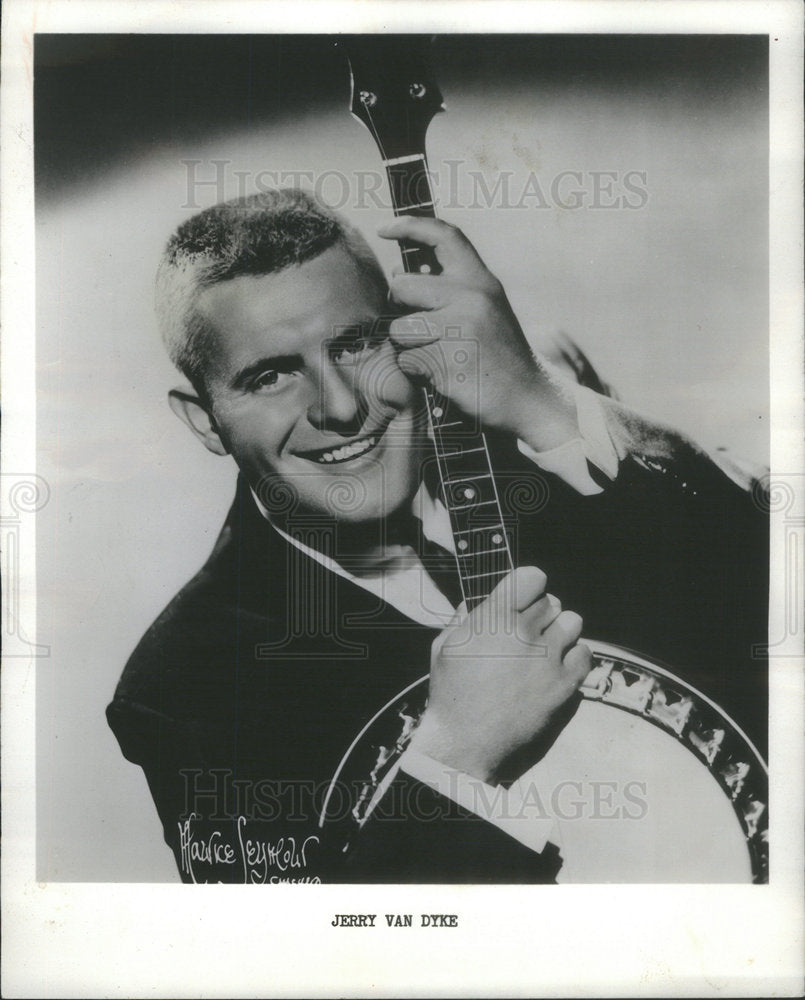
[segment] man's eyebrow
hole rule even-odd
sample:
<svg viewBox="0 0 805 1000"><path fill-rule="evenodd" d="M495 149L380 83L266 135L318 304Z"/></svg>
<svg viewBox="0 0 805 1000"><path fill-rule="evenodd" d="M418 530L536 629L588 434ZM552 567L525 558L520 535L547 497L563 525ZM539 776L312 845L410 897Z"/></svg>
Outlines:
<svg viewBox="0 0 805 1000"><path fill-rule="evenodd" d="M291 354L287 355L280 355L262 358L243 367L234 375L230 381L232 388L239 389L244 387L255 377L268 370L284 372L296 370L303 365L303 360L300 354Z"/></svg>
<svg viewBox="0 0 805 1000"><path fill-rule="evenodd" d="M354 341L358 336L375 335L385 332L392 317L377 316L369 317L336 328L333 336L328 338L326 342L328 346L337 346Z"/></svg>

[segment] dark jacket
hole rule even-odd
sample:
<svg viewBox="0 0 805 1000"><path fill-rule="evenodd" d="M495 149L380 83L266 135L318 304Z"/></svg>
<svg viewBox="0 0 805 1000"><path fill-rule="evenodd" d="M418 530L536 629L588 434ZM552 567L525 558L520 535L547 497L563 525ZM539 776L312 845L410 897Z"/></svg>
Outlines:
<svg viewBox="0 0 805 1000"><path fill-rule="evenodd" d="M243 480L210 559L151 626L128 662L106 714L126 758L142 766L184 880L258 881L291 878L370 882L551 882L556 860L550 851L534 854L496 828L402 774L397 778L392 814L367 824L350 853L315 824L327 785L355 735L386 701L427 672L435 630L419 625L353 583L330 572L288 544L261 516ZM518 565L536 564L547 573L550 591L585 618L584 635L616 643L662 661L721 705L765 752L767 715L765 663L757 646L767 640L768 526L762 505L701 454L683 451L673 460L634 455L623 461L617 479L597 495L585 497L524 459L510 440L492 438L493 457L513 518Z"/></svg>

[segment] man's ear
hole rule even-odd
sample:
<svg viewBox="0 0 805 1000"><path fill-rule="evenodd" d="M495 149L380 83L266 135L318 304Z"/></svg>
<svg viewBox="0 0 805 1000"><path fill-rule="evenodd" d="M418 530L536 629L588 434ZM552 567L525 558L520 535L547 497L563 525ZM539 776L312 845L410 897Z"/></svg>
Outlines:
<svg viewBox="0 0 805 1000"><path fill-rule="evenodd" d="M178 387L171 390L168 395L169 404L174 413L184 422L209 451L217 455L223 456L228 454L228 450L221 438L215 421L206 403L189 388Z"/></svg>

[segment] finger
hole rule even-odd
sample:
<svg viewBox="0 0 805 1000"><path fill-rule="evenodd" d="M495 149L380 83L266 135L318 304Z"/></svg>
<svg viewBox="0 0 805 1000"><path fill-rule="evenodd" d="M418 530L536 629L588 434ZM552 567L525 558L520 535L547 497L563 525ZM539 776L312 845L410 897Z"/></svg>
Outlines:
<svg viewBox="0 0 805 1000"><path fill-rule="evenodd" d="M577 642L581 634L583 623L581 616L572 611L562 611L554 622L545 630L544 635L550 641L557 644L563 653Z"/></svg>
<svg viewBox="0 0 805 1000"><path fill-rule="evenodd" d="M395 319L388 325L388 334L393 343L403 351L433 343L438 339L438 333L431 327L423 314L413 314Z"/></svg>
<svg viewBox="0 0 805 1000"><path fill-rule="evenodd" d="M542 632L550 626L562 612L562 605L558 598L551 594L543 594L536 602L522 612L522 617L529 628Z"/></svg>
<svg viewBox="0 0 805 1000"><path fill-rule="evenodd" d="M514 578L515 596L515 607L518 612L523 612L538 600L545 592L547 581L546 574L536 566L525 566L517 569L511 574Z"/></svg>
<svg viewBox="0 0 805 1000"><path fill-rule="evenodd" d="M437 258L443 269L483 267L483 263L468 240L460 230L442 220L409 216L402 216L380 228L377 233L381 238L400 240L405 239L433 247Z"/></svg>
<svg viewBox="0 0 805 1000"><path fill-rule="evenodd" d="M446 380L444 359L438 344L434 344L403 351L397 355L397 364L400 370L409 377L415 379L424 378L440 389Z"/></svg>
<svg viewBox="0 0 805 1000"><path fill-rule="evenodd" d="M578 643L571 648L566 654L563 659L563 664L575 686L581 685L591 670L593 663L592 654L588 647L582 643Z"/></svg>
<svg viewBox="0 0 805 1000"><path fill-rule="evenodd" d="M507 612L520 612L524 611L537 601L544 592L547 581L545 574L535 566L517 568L501 580L484 603Z"/></svg>
<svg viewBox="0 0 805 1000"><path fill-rule="evenodd" d="M455 297L455 291L451 280L441 277L404 274L394 278L389 287L389 298L392 302L412 308L433 310L440 308L447 304L450 299Z"/></svg>

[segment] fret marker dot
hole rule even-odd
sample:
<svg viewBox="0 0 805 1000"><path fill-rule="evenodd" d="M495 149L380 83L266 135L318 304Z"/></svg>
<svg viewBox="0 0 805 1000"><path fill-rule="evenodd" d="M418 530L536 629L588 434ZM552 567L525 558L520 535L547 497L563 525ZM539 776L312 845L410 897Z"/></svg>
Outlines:
<svg viewBox="0 0 805 1000"><path fill-rule="evenodd" d="M498 545L502 543L503 539L502 534L497 533L492 536L492 540L493 544Z"/></svg>
<svg viewBox="0 0 805 1000"><path fill-rule="evenodd" d="M439 418L443 415L443 410L442 408L437 406L438 407L434 407L432 412L434 417Z"/></svg>
<svg viewBox="0 0 805 1000"><path fill-rule="evenodd" d="M458 541L457 546L459 550L463 551L467 549L469 545L467 541L462 539Z"/></svg>
<svg viewBox="0 0 805 1000"><path fill-rule="evenodd" d="M419 272L423 274L431 274L431 266L427 264L422 264L419 268Z"/></svg>
<svg viewBox="0 0 805 1000"><path fill-rule="evenodd" d="M463 489L462 493L465 499L470 499L474 498L476 494L473 488L468 487Z"/></svg>

